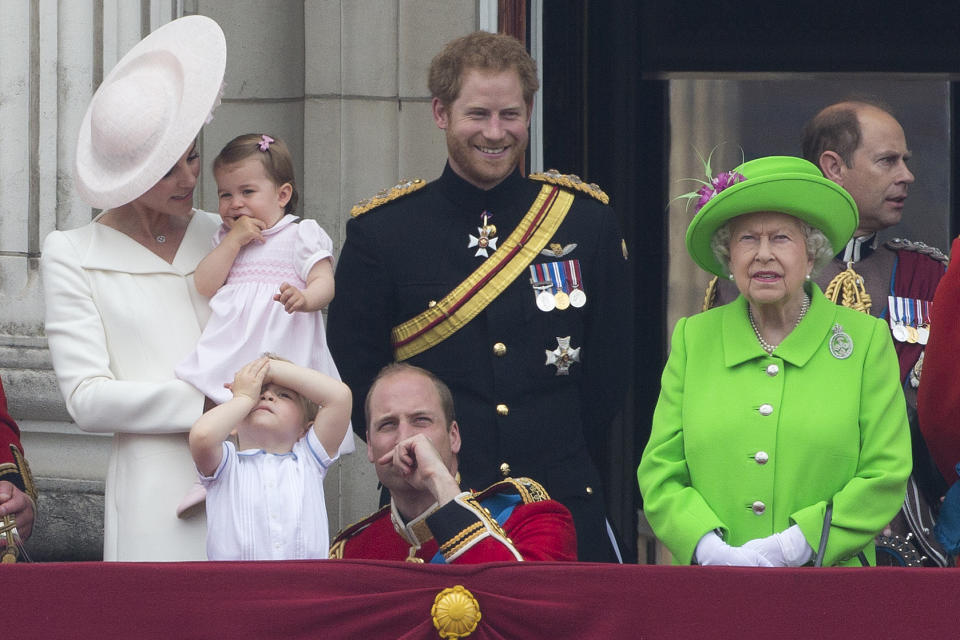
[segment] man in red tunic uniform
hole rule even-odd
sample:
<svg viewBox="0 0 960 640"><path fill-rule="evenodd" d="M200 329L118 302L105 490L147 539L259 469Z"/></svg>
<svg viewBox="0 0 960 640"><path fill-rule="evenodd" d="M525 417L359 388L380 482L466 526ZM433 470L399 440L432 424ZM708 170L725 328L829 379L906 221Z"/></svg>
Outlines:
<svg viewBox="0 0 960 640"><path fill-rule="evenodd" d="M23 455L18 424L9 416L5 392L0 381L0 533L5 530L5 516L13 516L21 540L25 541L31 535L35 514L35 494L31 477ZM0 535L0 547L4 547L4 537Z"/></svg>
<svg viewBox="0 0 960 640"><path fill-rule="evenodd" d="M465 564L510 560L576 560L576 533L568 509L550 498L538 483L527 478L507 479L480 492L462 491L457 481L458 454L461 442L450 392L444 383L424 369L405 364L392 364L382 370L371 387L366 399L368 458L375 466L379 481L391 492L391 502L373 515L339 533L331 547L330 558L358 558Z"/></svg>

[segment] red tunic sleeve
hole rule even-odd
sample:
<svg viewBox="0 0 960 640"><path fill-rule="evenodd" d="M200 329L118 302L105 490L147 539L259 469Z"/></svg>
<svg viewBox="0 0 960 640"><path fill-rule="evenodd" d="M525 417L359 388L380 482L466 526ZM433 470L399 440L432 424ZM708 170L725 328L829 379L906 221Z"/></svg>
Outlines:
<svg viewBox="0 0 960 640"><path fill-rule="evenodd" d="M919 424L928 448L948 486L958 479L954 467L960 460L960 369L957 358L960 353L960 331L957 326L960 319L960 236L953 243L951 251L952 259L936 290L933 300L930 334L926 347L920 385L918 389L918 402Z"/></svg>

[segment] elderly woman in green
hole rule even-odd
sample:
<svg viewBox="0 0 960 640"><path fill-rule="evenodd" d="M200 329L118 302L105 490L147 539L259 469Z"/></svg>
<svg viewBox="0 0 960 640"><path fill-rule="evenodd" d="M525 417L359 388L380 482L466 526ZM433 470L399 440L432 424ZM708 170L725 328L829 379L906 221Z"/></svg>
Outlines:
<svg viewBox="0 0 960 640"><path fill-rule="evenodd" d="M809 277L849 240L859 221L853 198L807 161L790 157L768 157L747 162L701 189L700 208L685 236L688 251L698 266L735 282L741 295L729 304L677 322L649 440L637 472L645 513L654 531L680 564L759 566L801 566L813 560L827 531L823 565L857 564L861 550L874 563L873 539L900 508L911 466L910 439L895 353L884 321L831 303Z"/></svg>

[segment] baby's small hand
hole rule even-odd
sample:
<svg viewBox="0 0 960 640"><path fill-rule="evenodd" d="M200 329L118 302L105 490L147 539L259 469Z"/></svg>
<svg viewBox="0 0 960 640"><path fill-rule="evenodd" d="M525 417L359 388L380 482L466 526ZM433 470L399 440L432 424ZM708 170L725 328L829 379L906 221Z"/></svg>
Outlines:
<svg viewBox="0 0 960 640"><path fill-rule="evenodd" d="M247 397L255 402L259 399L263 382L269 372L269 358L264 356L249 363L240 369L236 374L233 382L230 388L233 394L234 398L243 397Z"/></svg>
<svg viewBox="0 0 960 640"><path fill-rule="evenodd" d="M246 215L242 215L237 217L223 217L224 223L229 229L227 238L231 238L241 246L245 246L252 241L256 241L260 243L265 242L261 231L267 227L264 222L258 219Z"/></svg>
<svg viewBox="0 0 960 640"><path fill-rule="evenodd" d="M287 283L281 284L279 293L274 296L274 300L283 304L285 311L290 314L304 309L307 304L306 298L302 291L295 287Z"/></svg>

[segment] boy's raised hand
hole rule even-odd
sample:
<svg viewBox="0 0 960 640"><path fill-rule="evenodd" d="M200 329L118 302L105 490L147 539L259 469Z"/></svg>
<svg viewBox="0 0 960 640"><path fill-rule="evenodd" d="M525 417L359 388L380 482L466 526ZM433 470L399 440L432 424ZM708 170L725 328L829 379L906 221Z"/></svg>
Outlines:
<svg viewBox="0 0 960 640"><path fill-rule="evenodd" d="M260 396L262 386L269 373L270 363L269 357L263 356L245 365L235 375L234 380L230 387L234 397L246 397L250 399L254 402L257 402Z"/></svg>

